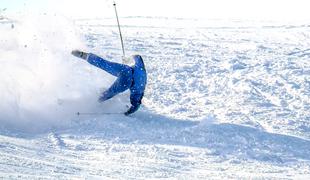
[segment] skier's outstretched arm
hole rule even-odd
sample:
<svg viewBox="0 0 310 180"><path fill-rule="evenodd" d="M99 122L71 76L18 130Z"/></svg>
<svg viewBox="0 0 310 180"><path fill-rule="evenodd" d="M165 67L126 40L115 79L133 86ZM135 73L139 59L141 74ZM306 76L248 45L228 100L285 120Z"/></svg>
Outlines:
<svg viewBox="0 0 310 180"><path fill-rule="evenodd" d="M136 103L132 103L131 107L127 110L128 111L124 113L126 116L131 114L137 111L139 108L141 104L141 102L134 102Z"/></svg>
<svg viewBox="0 0 310 180"><path fill-rule="evenodd" d="M126 116L131 114L137 111L139 108L140 107L143 96L143 94L131 94L130 97L131 107L127 110L128 111L124 113Z"/></svg>

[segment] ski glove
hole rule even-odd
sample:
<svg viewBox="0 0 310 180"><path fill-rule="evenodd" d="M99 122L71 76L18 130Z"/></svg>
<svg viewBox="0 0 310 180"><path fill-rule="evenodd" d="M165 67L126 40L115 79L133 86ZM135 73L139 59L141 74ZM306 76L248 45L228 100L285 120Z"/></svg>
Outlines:
<svg viewBox="0 0 310 180"><path fill-rule="evenodd" d="M124 114L127 116L137 111L139 108L142 102L141 101L143 97L144 94L143 93L141 94L131 94L130 97L131 106Z"/></svg>
<svg viewBox="0 0 310 180"><path fill-rule="evenodd" d="M135 104L134 104L129 108L131 109L127 110L128 111L123 114L126 116L127 116L137 111L139 108L141 104L139 103Z"/></svg>
<svg viewBox="0 0 310 180"><path fill-rule="evenodd" d="M85 60L87 60L88 56L88 53L83 52L78 50L74 50L70 53L73 55L77 57L81 58Z"/></svg>

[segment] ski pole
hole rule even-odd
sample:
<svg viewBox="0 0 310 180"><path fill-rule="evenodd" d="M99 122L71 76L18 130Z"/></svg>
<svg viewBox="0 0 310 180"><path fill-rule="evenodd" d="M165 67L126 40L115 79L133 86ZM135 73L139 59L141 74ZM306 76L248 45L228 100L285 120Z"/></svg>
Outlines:
<svg viewBox="0 0 310 180"><path fill-rule="evenodd" d="M77 112L76 114L77 116L86 115L113 115L124 114L122 113L102 113L90 112L86 113L82 112Z"/></svg>
<svg viewBox="0 0 310 180"><path fill-rule="evenodd" d="M115 11L117 21L120 37L121 43L123 55L123 57L125 57L125 53L123 41L121 30L118 16L116 6L116 4L114 0L113 4Z"/></svg>

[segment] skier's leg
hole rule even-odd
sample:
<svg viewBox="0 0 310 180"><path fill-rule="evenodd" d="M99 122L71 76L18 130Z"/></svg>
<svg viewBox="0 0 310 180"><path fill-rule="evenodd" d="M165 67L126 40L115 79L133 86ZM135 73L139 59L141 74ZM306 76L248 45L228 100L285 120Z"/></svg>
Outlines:
<svg viewBox="0 0 310 180"><path fill-rule="evenodd" d="M104 70L114 76L119 77L123 74L125 73L131 72L131 67L130 67L126 65L113 62L108 61L94 54L90 53L89 52L87 61L91 64L95 66Z"/></svg>
<svg viewBox="0 0 310 180"><path fill-rule="evenodd" d="M104 92L103 92L101 97L99 99L100 102L102 102L109 99L113 97L119 93L123 92L128 89L130 88L132 81L132 72L126 71L124 73L123 71L117 80L113 83L111 87Z"/></svg>

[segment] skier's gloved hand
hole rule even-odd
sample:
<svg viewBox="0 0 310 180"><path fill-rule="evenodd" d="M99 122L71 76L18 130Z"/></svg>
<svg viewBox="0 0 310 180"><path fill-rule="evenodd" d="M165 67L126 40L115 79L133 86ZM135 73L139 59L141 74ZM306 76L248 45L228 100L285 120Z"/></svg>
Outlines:
<svg viewBox="0 0 310 180"><path fill-rule="evenodd" d="M122 56L122 63L125 64L129 65L131 61L131 57L128 57Z"/></svg>
<svg viewBox="0 0 310 180"><path fill-rule="evenodd" d="M85 60L87 60L88 56L88 53L83 52L78 50L74 50L70 53L73 55L77 57L81 58Z"/></svg>

